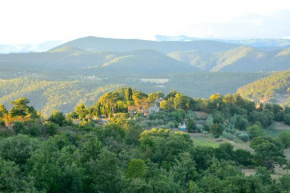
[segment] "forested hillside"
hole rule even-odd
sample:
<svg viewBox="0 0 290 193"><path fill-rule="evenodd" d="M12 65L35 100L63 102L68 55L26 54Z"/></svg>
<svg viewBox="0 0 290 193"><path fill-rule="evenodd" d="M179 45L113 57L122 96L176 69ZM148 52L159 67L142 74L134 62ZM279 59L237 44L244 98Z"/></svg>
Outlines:
<svg viewBox="0 0 290 193"><path fill-rule="evenodd" d="M290 131L281 132L276 139L266 135L269 126L276 121L283 121L290 125L290 113L289 108L283 108L278 105L267 105L256 108L255 103L241 98L239 94L222 96L221 94L214 94L208 99L194 99L176 91L169 92L166 96L161 92L147 94L127 87L106 93L92 106L82 104L76 105L75 110L66 116L61 111L55 111L47 118L43 118L30 103L29 99L22 97L12 101L12 107L0 106L0 192L47 192L51 193L68 192L106 192L113 193L126 192L155 193L198 192L205 193L228 192L242 193L247 192L283 193L290 191L289 182L289 158L285 156L290 146ZM212 147L207 144L201 145L197 143L197 136L202 136L206 139L221 141L216 147ZM145 110L155 103L161 110L145 114ZM177 130L179 125L186 122L186 131ZM206 117L198 118L197 113L204 113ZM247 169L254 172L250 175L246 174ZM244 146L232 146L238 143ZM110 119L100 119L107 116Z"/></svg>
<svg viewBox="0 0 290 193"><path fill-rule="evenodd" d="M128 52L141 49L153 49L166 54L175 51L198 50L210 52L225 51L239 46L237 44L225 43L214 41L208 40L192 41L188 42L170 41L164 42L152 41L133 39L116 39L93 37L83 37L85 38L80 38L66 43L55 48L57 49L68 46L71 47L75 47L86 50L93 51L111 51L124 52Z"/></svg>
<svg viewBox="0 0 290 193"><path fill-rule="evenodd" d="M60 70L70 72L88 73L87 69L91 69L88 71L103 72L115 72L131 74L131 73L146 74L157 73L161 74L164 73L187 72L196 71L196 68L187 63L183 63L154 50L137 50L130 52L121 52L105 51L93 52L74 47L64 47L55 49L48 52L36 53L8 54L0 54L0 69L9 72L20 72L24 71L34 73L39 73L45 71L56 71Z"/></svg>
<svg viewBox="0 0 290 193"><path fill-rule="evenodd" d="M120 73L96 76L95 75L87 76L80 75L75 74L68 76L64 74L53 74L49 77L47 73L37 75L40 77L21 78L0 80L0 103L9 104L9 102L23 96L30 98L34 107L38 110L41 110L44 115L50 114L54 109L58 109L66 113L70 112L73 108L75 104L82 103L90 105L99 98L102 93L115 89L121 86L131 86L137 89L143 90L147 92L152 92L161 91L167 93L174 89L184 93L193 97L199 97L208 98L212 93L219 92L223 94L236 92L237 88L266 76L268 74L260 73L222 73L218 72L212 73L203 72L203 73L195 72L197 73L184 73L172 75L152 75L148 76L128 75ZM231 78L231 82L227 80Z"/></svg>
<svg viewBox="0 0 290 193"><path fill-rule="evenodd" d="M284 103L288 102L290 83L290 71L286 71L282 72L276 73L270 76L254 82L252 83L239 88L237 92L242 96L246 98L255 100L256 101L268 101ZM284 98L284 101L281 101L281 98Z"/></svg>
<svg viewBox="0 0 290 193"><path fill-rule="evenodd" d="M105 92L121 87L117 84L111 85L105 85L87 82L73 81L49 81L33 79L23 78L18 78L20 79L4 80L0 81L0 103L5 104L9 106L9 102L19 97L24 96L32 100L32 104L37 110L41 110L44 115L52 114L51 113L53 110L58 109L66 113L70 112L74 108L75 104L82 103L91 104Z"/></svg>
<svg viewBox="0 0 290 193"><path fill-rule="evenodd" d="M180 61L189 63L194 66L202 70L209 71L232 71L247 72L270 71L278 71L285 70L289 69L290 65L290 54L289 49L273 51L269 52L265 51L261 51L252 47L242 46L229 50L220 52L210 53L198 51L173 52L167 55L173 58Z"/></svg>

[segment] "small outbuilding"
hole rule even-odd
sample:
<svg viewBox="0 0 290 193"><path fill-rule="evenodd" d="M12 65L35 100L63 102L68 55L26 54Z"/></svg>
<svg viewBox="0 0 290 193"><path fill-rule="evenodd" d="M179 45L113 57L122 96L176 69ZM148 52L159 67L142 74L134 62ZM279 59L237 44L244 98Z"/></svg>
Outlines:
<svg viewBox="0 0 290 193"><path fill-rule="evenodd" d="M183 124L178 126L179 130L185 131L186 130L186 126L185 123Z"/></svg>

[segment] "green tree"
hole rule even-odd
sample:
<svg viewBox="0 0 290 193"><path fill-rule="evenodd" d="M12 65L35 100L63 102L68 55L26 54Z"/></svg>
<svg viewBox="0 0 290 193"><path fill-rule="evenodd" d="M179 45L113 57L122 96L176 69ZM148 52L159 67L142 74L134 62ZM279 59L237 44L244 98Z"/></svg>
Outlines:
<svg viewBox="0 0 290 193"><path fill-rule="evenodd" d="M286 113L288 114L285 114L283 120L285 124L290 125L290 113Z"/></svg>
<svg viewBox="0 0 290 193"><path fill-rule="evenodd" d="M194 180L197 178L198 174L196 170L195 163L192 159L190 154L186 152L185 153L181 153L178 157L180 158L176 160L176 162L172 168L172 170L171 174L173 177L174 181L178 182L178 183L183 189L187 189L189 181Z"/></svg>
<svg viewBox="0 0 290 193"><path fill-rule="evenodd" d="M46 123L44 124L45 132L46 133L50 136L52 136L58 133L59 125L51 122Z"/></svg>
<svg viewBox="0 0 290 193"><path fill-rule="evenodd" d="M3 118L5 114L9 113L8 112L6 108L2 103L0 106L0 118Z"/></svg>
<svg viewBox="0 0 290 193"><path fill-rule="evenodd" d="M269 170L273 170L276 163L277 164L282 165L286 162L283 150L284 150L283 145L279 142L272 138L268 137L257 137L252 140L250 147L254 149L256 153L255 157L258 164L264 166Z"/></svg>
<svg viewBox="0 0 290 193"><path fill-rule="evenodd" d="M15 122L13 126L13 129L17 135L19 133L25 134L27 129L24 124L25 123L19 122Z"/></svg>
<svg viewBox="0 0 290 193"><path fill-rule="evenodd" d="M10 110L9 113L10 116L13 117L17 116L26 117L24 116L36 117L37 115L36 111L35 110L32 106L28 106L28 104L31 102L25 97L21 97L23 98L20 98L10 102L13 106Z"/></svg>
<svg viewBox="0 0 290 193"><path fill-rule="evenodd" d="M31 156L34 151L40 147L40 143L39 139L31 138L26 135L20 135L22 134L19 135L10 137L3 139L0 140L0 156L4 159L8 161L12 161L18 165L19 165L21 169L23 169L27 161Z"/></svg>
<svg viewBox="0 0 290 193"><path fill-rule="evenodd" d="M245 130L248 125L248 120L246 118L241 116L237 116L237 117L235 125L239 130Z"/></svg>
<svg viewBox="0 0 290 193"><path fill-rule="evenodd" d="M285 149L290 147L290 132L288 131L283 131L278 137L282 143L285 147Z"/></svg>
<svg viewBox="0 0 290 193"><path fill-rule="evenodd" d="M131 88L132 87L128 87L125 92L125 95L126 101L132 101L133 92Z"/></svg>
<svg viewBox="0 0 290 193"><path fill-rule="evenodd" d="M109 192L107 193L121 192L122 190L121 176L120 169L118 166L118 160L115 154L105 149L102 149L104 150L100 153L99 158L95 161L91 160L85 164L85 175L86 177L85 184L88 184L90 187L89 192Z"/></svg>
<svg viewBox="0 0 290 193"><path fill-rule="evenodd" d="M290 182L289 184L290 180L290 175L286 174L288 175L283 175L281 179L280 178L280 182L279 186L281 187L281 190L285 192L289 192L290 190Z"/></svg>
<svg viewBox="0 0 290 193"><path fill-rule="evenodd" d="M139 159L132 159L128 164L128 169L126 171L126 177L129 178L135 178L142 177L144 175L145 171L145 162L143 160Z"/></svg>
<svg viewBox="0 0 290 193"><path fill-rule="evenodd" d="M250 135L250 136L252 139L256 137L260 137L264 135L264 131L261 126L262 125L256 124L253 125L247 128L247 130Z"/></svg>
<svg viewBox="0 0 290 193"><path fill-rule="evenodd" d="M192 118L188 117L187 126L186 125L187 131L190 133L195 132L199 131L198 130L197 126L195 122Z"/></svg>
<svg viewBox="0 0 290 193"><path fill-rule="evenodd" d="M222 133L224 129L223 126L224 125L218 124L212 124L211 129L210 127L210 132L216 137L214 138L218 138Z"/></svg>
<svg viewBox="0 0 290 193"><path fill-rule="evenodd" d="M88 110L86 108L85 104L80 104L75 107L75 112L79 119L81 120L85 118L88 114Z"/></svg>
<svg viewBox="0 0 290 193"><path fill-rule="evenodd" d="M208 105L211 110L218 109L218 110L222 109L224 104L223 100L223 96L219 93L217 94L211 95L209 99L209 103Z"/></svg>
<svg viewBox="0 0 290 193"><path fill-rule="evenodd" d="M33 179L31 178L27 178L23 177L21 171L18 166L12 161L7 161L0 157L0 192L6 193L11 192L36 192L35 188L33 186Z"/></svg>
<svg viewBox="0 0 290 193"><path fill-rule="evenodd" d="M54 110L52 114L49 118L48 120L53 123L60 125L58 126L63 126L65 122L65 115L61 112L57 110Z"/></svg>

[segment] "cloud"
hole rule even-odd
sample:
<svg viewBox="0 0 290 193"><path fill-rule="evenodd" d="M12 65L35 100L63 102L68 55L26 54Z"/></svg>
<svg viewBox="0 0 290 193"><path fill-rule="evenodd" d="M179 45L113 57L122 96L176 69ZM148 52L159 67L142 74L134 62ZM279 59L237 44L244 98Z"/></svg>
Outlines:
<svg viewBox="0 0 290 193"><path fill-rule="evenodd" d="M195 37L208 38L233 39L252 39L257 38L261 39L272 38L281 38L290 36L290 10L284 10L265 15L260 15L248 13L242 15L235 18L230 22L220 23L201 23L194 25L192 25L190 29L186 31L186 35Z"/></svg>

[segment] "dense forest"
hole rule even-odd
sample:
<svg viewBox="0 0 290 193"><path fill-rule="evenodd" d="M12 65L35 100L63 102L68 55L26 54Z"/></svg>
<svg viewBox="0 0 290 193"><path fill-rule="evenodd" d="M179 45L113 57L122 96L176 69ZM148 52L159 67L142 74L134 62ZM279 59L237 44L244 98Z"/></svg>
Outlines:
<svg viewBox="0 0 290 193"><path fill-rule="evenodd" d="M276 137L267 137L264 133L273 122L278 121L290 124L290 108L269 104L256 106L255 103L242 98L239 94L229 95L214 94L208 99L195 99L173 90L167 94L156 92L147 94L135 89L127 87L105 93L93 105L77 104L74 110L66 115L60 111L56 110L46 119L30 105L30 101L24 97L12 101L9 109L4 105L0 105L0 192L7 192L165 192L229 192L268 192L284 193L290 191L290 175L285 173L278 178L270 177L278 166L288 172L289 162L285 156L284 149L290 148L290 132L284 132ZM249 143L252 151L236 148L230 143L222 143L216 148L196 145L193 135L199 133L218 139L225 137L231 140L237 138L244 143ZM255 174L247 175L241 170L245 168L255 169ZM178 126L186 122L186 131L177 130ZM208 115L204 119L197 116L198 111Z"/></svg>
<svg viewBox="0 0 290 193"><path fill-rule="evenodd" d="M161 91L165 93L168 93L178 87L178 91L190 96L198 98L207 98L211 95L218 92L224 94L231 93L235 93L238 88L244 85L255 81L268 75L267 73L240 73L212 72L182 73L162 75L151 75L141 76L122 74L106 74L88 75L56 73L49 74L47 71L43 74L38 74L39 77L36 77L25 74L17 78L0 80L0 103L10 107L9 102L16 99L24 96L30 99L32 104L36 109L41 111L43 115L50 115L55 108L67 113L73 110L75 104L82 103L87 105L91 105L103 94L121 87L130 86L148 93L151 92ZM159 83L158 80L165 80L169 82ZM142 80L149 80L147 83Z"/></svg>

